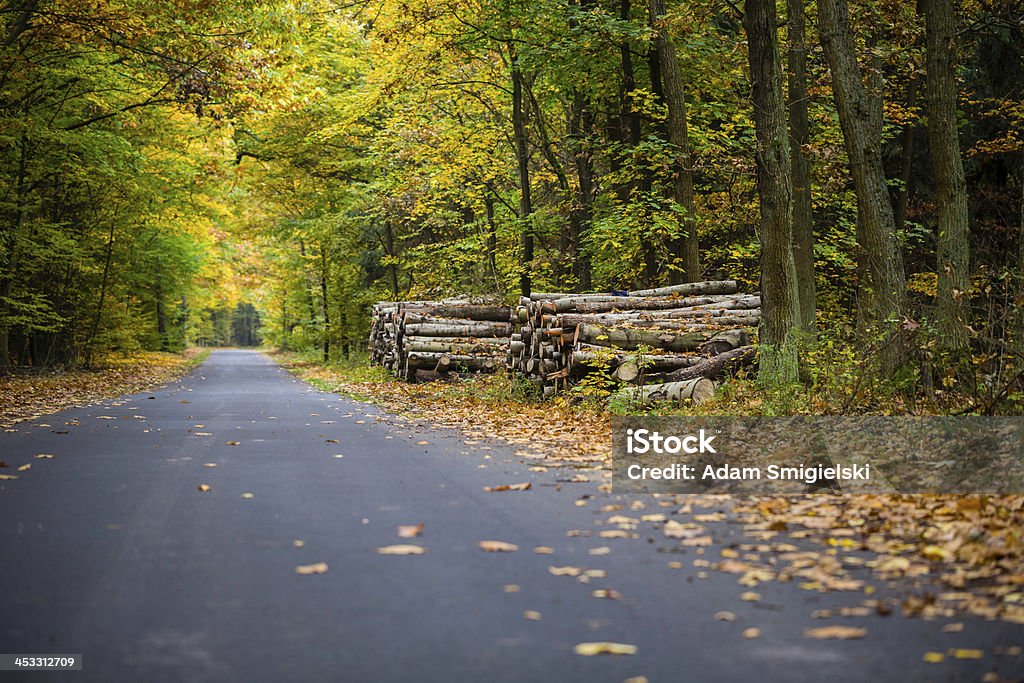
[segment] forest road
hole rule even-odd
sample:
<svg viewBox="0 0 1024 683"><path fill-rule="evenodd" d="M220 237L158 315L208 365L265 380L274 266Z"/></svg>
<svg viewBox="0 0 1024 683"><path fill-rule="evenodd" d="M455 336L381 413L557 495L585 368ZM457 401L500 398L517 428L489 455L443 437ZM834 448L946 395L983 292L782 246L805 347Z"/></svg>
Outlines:
<svg viewBox="0 0 1024 683"><path fill-rule="evenodd" d="M737 576L692 566L701 557L716 561L723 546L742 542L738 524L711 525L717 543L700 554L664 537L653 522L638 521L637 539L600 538L612 503L630 517L676 511L650 496L620 496L598 492L602 477L558 468L540 472L499 442L469 444L459 434L385 416L368 405L317 391L254 351L222 350L186 378L162 389L27 421L0 435L1 473L19 477L0 482L0 654L82 654L82 672L0 673L4 681L609 681L645 676L650 681L976 681L993 668L1006 678L1021 673L1022 657L992 657L994 647L1022 645L1021 627L966 618L963 633L943 633L941 621L875 616L838 621L867 628L866 638L844 641L808 639L803 630L836 622L810 618L813 610L861 603L864 595L800 590L795 583L762 583L760 602L740 602ZM595 640L636 645L635 655L579 656L575 645ZM928 664L921 656L955 647L985 649L984 659ZM376 549L402 543L423 546L428 552L413 556L379 554ZM517 552L483 552L478 543L487 539L517 544ZM485 492L483 487L529 481L529 491ZM399 539L397 526L425 524L419 538ZM554 575L551 566L603 571L577 576ZM296 567L326 562L327 572L302 576ZM594 598L593 590L616 590L620 599ZM755 640L741 636L751 626L762 632Z"/></svg>

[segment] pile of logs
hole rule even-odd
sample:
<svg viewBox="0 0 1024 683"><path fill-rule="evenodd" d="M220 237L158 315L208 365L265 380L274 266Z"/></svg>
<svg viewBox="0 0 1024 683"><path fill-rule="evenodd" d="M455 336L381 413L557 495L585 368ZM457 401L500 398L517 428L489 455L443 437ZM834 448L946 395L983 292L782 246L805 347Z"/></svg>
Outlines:
<svg viewBox="0 0 1024 683"><path fill-rule="evenodd" d="M714 390L712 381L732 367L751 363L755 354L749 338L760 321L760 295L739 293L735 281L706 281L627 293L601 294L557 294L537 293L521 299L515 315L521 326L510 342L511 368L542 386L545 397L595 372L608 372L613 380L629 385L641 385L624 392L642 400L691 398L699 402Z"/></svg>
<svg viewBox="0 0 1024 683"><path fill-rule="evenodd" d="M419 371L442 373L454 371L494 372L505 369L508 361L509 343L513 330L511 307L456 299L437 301L378 302L373 308L369 344L371 363L387 367L395 376L414 382Z"/></svg>
<svg viewBox="0 0 1024 683"><path fill-rule="evenodd" d="M419 374L455 371L493 372L506 369L538 383L546 397L596 373L623 385L623 394L641 401L693 399L697 403L714 393L714 381L733 369L753 363L756 354L750 339L760 320L760 295L740 293L735 281L705 281L647 290L606 294L570 294L536 293L522 299L516 309L490 302L453 299L434 301L380 302L373 307L369 346L372 363L386 367L398 377L414 382Z"/></svg>

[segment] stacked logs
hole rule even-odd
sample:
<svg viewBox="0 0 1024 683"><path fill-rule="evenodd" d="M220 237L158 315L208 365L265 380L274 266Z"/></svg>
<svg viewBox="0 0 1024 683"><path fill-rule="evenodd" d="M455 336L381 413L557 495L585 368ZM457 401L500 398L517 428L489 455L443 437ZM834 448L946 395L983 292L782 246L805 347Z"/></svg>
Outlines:
<svg viewBox="0 0 1024 683"><path fill-rule="evenodd" d="M731 366L750 363L755 356L749 340L760 319L760 295L741 294L735 281L706 281L640 291L605 294L555 294L537 293L521 299L515 315L522 325L518 333L511 335L511 368L542 386L545 397L595 372L610 372L612 380L639 387L624 389L626 393L643 400L692 398L696 401L707 397L715 389L710 379L721 375Z"/></svg>
<svg viewBox="0 0 1024 683"><path fill-rule="evenodd" d="M456 299L437 301L378 302L372 309L369 349L372 363L386 367L395 375L408 381L415 381L418 372L446 373L452 371L494 372L506 368L510 336L514 329L511 321L512 309L507 306Z"/></svg>

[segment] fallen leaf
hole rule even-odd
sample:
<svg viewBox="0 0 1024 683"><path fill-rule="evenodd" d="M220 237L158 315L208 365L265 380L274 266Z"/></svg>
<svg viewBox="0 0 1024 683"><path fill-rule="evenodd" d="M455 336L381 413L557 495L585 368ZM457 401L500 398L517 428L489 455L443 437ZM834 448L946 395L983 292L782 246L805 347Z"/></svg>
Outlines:
<svg viewBox="0 0 1024 683"><path fill-rule="evenodd" d="M0 474L0 480L14 480L18 479L18 477L14 475Z"/></svg>
<svg viewBox="0 0 1024 683"><path fill-rule="evenodd" d="M520 590L520 586L515 584L507 584L503 587L504 593L518 593Z"/></svg>
<svg viewBox="0 0 1024 683"><path fill-rule="evenodd" d="M293 546L297 548L299 548L304 547L305 543L304 541L299 539L295 539L294 541L293 539Z"/></svg>
<svg viewBox="0 0 1024 683"><path fill-rule="evenodd" d="M523 612L524 619L525 617L527 620L538 621L542 619L542 615L539 611L531 610L527 610Z"/></svg>
<svg viewBox="0 0 1024 683"><path fill-rule="evenodd" d="M580 575L583 571L580 567L568 566L557 567L555 566L549 566L549 573L555 576L570 576L575 577Z"/></svg>
<svg viewBox="0 0 1024 683"><path fill-rule="evenodd" d="M295 573L302 575L324 574L328 571L328 564L323 562L307 565L300 565L295 567Z"/></svg>
<svg viewBox="0 0 1024 683"><path fill-rule="evenodd" d="M244 492L240 495L242 499L250 499L254 498L254 494L250 492Z"/></svg>
<svg viewBox="0 0 1024 683"><path fill-rule="evenodd" d="M714 614L714 619L721 621L726 621L730 622L735 620L736 617L734 613L727 611L719 611Z"/></svg>
<svg viewBox="0 0 1024 683"><path fill-rule="evenodd" d="M424 523L413 525L402 525L397 528L397 535L401 538L414 538L419 536L423 531L425 527Z"/></svg>
<svg viewBox="0 0 1024 683"><path fill-rule="evenodd" d="M598 547L589 549L588 552L589 555L596 556L607 555L612 551L608 546Z"/></svg>
<svg viewBox="0 0 1024 683"><path fill-rule="evenodd" d="M29 470L31 468L31 464L29 463L18 467L17 470L21 472Z"/></svg>
<svg viewBox="0 0 1024 683"><path fill-rule="evenodd" d="M550 547L543 546L539 546L534 548L534 554L554 554L554 549Z"/></svg>
<svg viewBox="0 0 1024 683"><path fill-rule="evenodd" d="M227 440L226 445L233 446L237 446L241 443L237 441L228 441Z"/></svg>
<svg viewBox="0 0 1024 683"><path fill-rule="evenodd" d="M757 638L761 636L761 629L754 627L745 629L742 633L742 636L747 639L752 639Z"/></svg>
<svg viewBox="0 0 1024 683"><path fill-rule="evenodd" d="M638 649L635 645L611 642L585 642L576 645L574 649L575 653L582 656L593 656L602 654L625 655L635 655Z"/></svg>
<svg viewBox="0 0 1024 683"><path fill-rule="evenodd" d="M518 551L519 547L515 544L494 540L486 540L478 542L481 549L487 552L513 552Z"/></svg>
<svg viewBox="0 0 1024 683"><path fill-rule="evenodd" d="M53 454L41 453L40 454L36 454L34 457L37 459L51 459L55 457Z"/></svg>
<svg viewBox="0 0 1024 683"><path fill-rule="evenodd" d="M930 663L942 663L945 659L945 654L938 652L927 652L922 657L923 661Z"/></svg>
<svg viewBox="0 0 1024 683"><path fill-rule="evenodd" d="M965 649L955 648L948 651L949 655L956 659L967 660L971 660L982 659L984 655L983 651L979 649Z"/></svg>
<svg viewBox="0 0 1024 683"><path fill-rule="evenodd" d="M921 554L926 558L933 561L947 562L955 559L954 553L947 549L936 545L928 545L921 550Z"/></svg>
<svg viewBox="0 0 1024 683"><path fill-rule="evenodd" d="M759 593L751 591L741 593L740 598L743 601L752 602L761 601L761 596Z"/></svg>
<svg viewBox="0 0 1024 683"><path fill-rule="evenodd" d="M484 492L518 491L523 491L532 489L532 482L524 482L522 483L503 485L499 485L491 487L484 487Z"/></svg>
<svg viewBox="0 0 1024 683"><path fill-rule="evenodd" d="M202 466L209 468L217 467L218 466L217 463L204 463L204 465Z"/></svg>
<svg viewBox="0 0 1024 683"><path fill-rule="evenodd" d="M947 624L943 626L942 631L946 633L955 633L962 632L964 628L964 624L961 622L953 623Z"/></svg>
<svg viewBox="0 0 1024 683"><path fill-rule="evenodd" d="M866 628L853 627L838 625L806 629L805 636L810 638L819 639L839 639L841 640L863 638L867 633Z"/></svg>
<svg viewBox="0 0 1024 683"><path fill-rule="evenodd" d="M201 484L198 486L198 490L202 492L206 492L210 491L212 487L210 485L206 484Z"/></svg>
<svg viewBox="0 0 1024 683"><path fill-rule="evenodd" d="M377 554L392 555L420 555L426 553L426 548L417 545L403 544L399 544L382 547L376 549Z"/></svg>
<svg viewBox="0 0 1024 683"><path fill-rule="evenodd" d="M597 589L592 592L592 597L603 599L622 600L622 595L618 591L611 589Z"/></svg>
<svg viewBox="0 0 1024 683"><path fill-rule="evenodd" d="M418 444L415 445L428 445L430 441L422 440L416 443Z"/></svg>

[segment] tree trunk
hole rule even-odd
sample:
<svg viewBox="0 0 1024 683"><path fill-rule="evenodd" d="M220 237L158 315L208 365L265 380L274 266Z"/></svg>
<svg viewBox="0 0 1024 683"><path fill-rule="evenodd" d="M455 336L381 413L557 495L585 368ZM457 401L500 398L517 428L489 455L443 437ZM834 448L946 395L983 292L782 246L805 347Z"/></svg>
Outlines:
<svg viewBox="0 0 1024 683"><path fill-rule="evenodd" d="M520 273L520 290L522 296L529 296L532 288L532 264L534 257L534 239L532 225L532 207L529 166L529 155L523 95L523 78L514 43L510 40L507 44L511 66L513 117L513 131L520 189L518 212L521 236Z"/></svg>
<svg viewBox="0 0 1024 683"><path fill-rule="evenodd" d="M913 151L917 125L908 122L902 131L901 140L900 183L894 205L894 223L897 233L902 232L905 223L909 199L913 189ZM907 109L912 110L916 105L918 85L917 77L912 77L907 85Z"/></svg>
<svg viewBox="0 0 1024 683"><path fill-rule="evenodd" d="M816 319L816 294L814 260L812 185L809 162L802 149L810 142L809 129L808 100L806 81L808 47L806 41L804 0L787 0L789 33L788 73L788 93L789 99L791 172L793 196L793 250L796 273L801 326L806 330L814 332Z"/></svg>
<svg viewBox="0 0 1024 683"><path fill-rule="evenodd" d="M331 334L328 295L328 271L326 251L321 243L320 248L321 265L320 272L320 286L322 302L322 313L324 322L323 337L323 363L329 362L330 356Z"/></svg>
<svg viewBox="0 0 1024 683"><path fill-rule="evenodd" d="M701 377L714 380L719 378L740 368L752 365L757 358L757 348L753 346L742 346L702 360L698 363L672 372L666 377L670 381L683 381Z"/></svg>
<svg viewBox="0 0 1024 683"><path fill-rule="evenodd" d="M398 287L398 279L397 256L395 252L394 235L392 220L388 215L385 219L385 230L384 234L386 255L389 257L388 272L390 285L393 297L397 299L399 294Z"/></svg>
<svg viewBox="0 0 1024 683"><path fill-rule="evenodd" d="M798 380L798 351L794 334L800 319L799 299L792 236L792 191L786 113L781 84L781 66L776 34L777 19L774 0L746 0L744 20L748 39L748 51L753 90L754 117L757 142L756 172L761 216L761 287L762 313L760 337L760 362L759 381L765 384L783 384Z"/></svg>
<svg viewBox="0 0 1024 683"><path fill-rule="evenodd" d="M654 384L642 387L620 389L620 395L645 403L660 401L673 401L680 402L687 399L691 400L695 403L700 403L714 397L715 385L712 381L702 378L698 378L681 382L675 382L660 384Z"/></svg>
<svg viewBox="0 0 1024 683"><path fill-rule="evenodd" d="M935 177L938 220L937 255L937 322L939 343L948 350L962 350L968 346L969 301L967 297L969 258L969 225L967 187L961 156L958 129L956 120L958 91L953 64L955 56L955 18L951 0L922 0L926 23L927 77L927 108L929 140L933 171Z"/></svg>
<svg viewBox="0 0 1024 683"><path fill-rule="evenodd" d="M680 259L682 270L672 269L670 275L672 284L699 280L701 276L698 239L696 231L696 220L692 160L688 135L686 102L682 78L674 43L660 24L666 12L664 0L650 0L650 20L663 81L664 94L668 109L668 128L669 142L677 149L673 172L673 199L683 210L683 235L670 243L672 255Z"/></svg>
<svg viewBox="0 0 1024 683"><path fill-rule="evenodd" d="M624 327L616 327L585 323L577 327L576 338L579 342L625 350L636 350L642 346L676 352L694 351L715 336L716 332L712 331L680 332Z"/></svg>
<svg viewBox="0 0 1024 683"><path fill-rule="evenodd" d="M834 96L857 197L859 217L863 224L863 257L866 263L862 297L869 300L871 319L881 327L888 319L898 319L905 309L905 274L895 233L893 213L881 156L881 141L857 63L854 33L850 25L846 0L817 0L822 45L831 70ZM895 365L899 358L891 353L882 361L889 367Z"/></svg>

